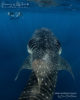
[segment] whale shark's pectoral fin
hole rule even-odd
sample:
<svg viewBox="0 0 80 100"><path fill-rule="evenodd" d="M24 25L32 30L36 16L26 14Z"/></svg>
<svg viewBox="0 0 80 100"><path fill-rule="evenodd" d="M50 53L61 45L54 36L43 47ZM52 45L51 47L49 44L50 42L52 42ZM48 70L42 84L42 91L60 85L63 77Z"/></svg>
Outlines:
<svg viewBox="0 0 80 100"><path fill-rule="evenodd" d="M30 56L28 56L25 60L23 64L20 68L15 78L15 80L17 80L21 71L24 69L28 69L31 70L32 68L31 63L30 59L31 60Z"/></svg>
<svg viewBox="0 0 80 100"><path fill-rule="evenodd" d="M66 70L72 75L73 79L75 79L74 75L72 71L71 67L68 62L61 57L59 59L58 70Z"/></svg>

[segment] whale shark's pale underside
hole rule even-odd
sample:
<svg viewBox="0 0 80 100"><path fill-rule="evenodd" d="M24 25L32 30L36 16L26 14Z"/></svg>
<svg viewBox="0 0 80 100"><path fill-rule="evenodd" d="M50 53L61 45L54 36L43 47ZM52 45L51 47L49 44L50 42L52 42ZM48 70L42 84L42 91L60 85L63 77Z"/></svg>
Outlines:
<svg viewBox="0 0 80 100"><path fill-rule="evenodd" d="M61 57L61 54L60 56L62 50L60 42L58 40L50 30L46 28L42 28L40 29L35 31L32 37L29 41L27 47L29 55L24 62L23 66L20 69L15 79L16 81L18 77L21 70L24 69L28 69L32 70L32 73L26 86L21 94L21 97L20 95L19 100L52 100L52 98L54 94L56 86L57 78L58 75L57 75L60 70L67 70L72 76L74 79L74 76L71 69L70 65Z"/></svg>

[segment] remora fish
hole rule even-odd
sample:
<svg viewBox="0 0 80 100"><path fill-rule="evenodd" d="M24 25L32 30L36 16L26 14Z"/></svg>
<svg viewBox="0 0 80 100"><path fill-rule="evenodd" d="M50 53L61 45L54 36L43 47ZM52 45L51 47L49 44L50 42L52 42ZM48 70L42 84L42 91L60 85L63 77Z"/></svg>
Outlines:
<svg viewBox="0 0 80 100"><path fill-rule="evenodd" d="M28 0L26 1L31 1L37 3L39 5L37 6L43 7L47 7L54 6L58 6L58 2L57 4L54 0Z"/></svg>
<svg viewBox="0 0 80 100"><path fill-rule="evenodd" d="M54 95L57 79L57 74L59 70L66 70L70 72L73 78L74 76L71 69L70 65L60 56L62 50L61 47L60 42L58 40L49 29L43 28L40 29L35 31L34 34L29 42L27 46L28 51L30 55L27 57L23 65L20 69L16 77L16 79L18 78L19 74L22 69L32 69L32 73L30 78L27 84L27 85L21 95L19 99L20 100L52 100L53 95Z"/></svg>

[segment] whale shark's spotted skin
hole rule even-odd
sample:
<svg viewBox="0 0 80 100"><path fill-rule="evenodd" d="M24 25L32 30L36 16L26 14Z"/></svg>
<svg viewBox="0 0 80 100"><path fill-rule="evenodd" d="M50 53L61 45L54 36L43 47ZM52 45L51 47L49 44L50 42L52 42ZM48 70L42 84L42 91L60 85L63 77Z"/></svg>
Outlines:
<svg viewBox="0 0 80 100"><path fill-rule="evenodd" d="M20 69L18 75L17 73L16 79L17 79L19 74L22 69L31 69L32 71L31 77L30 78L24 90L19 98L19 100L52 100L53 95L54 95L57 79L57 74L59 70L66 70L70 72L73 77L74 77L72 72L71 68L67 62L60 56L62 48L61 50L61 47L60 42L58 40L49 29L43 28L40 29L35 31L27 46L29 54L30 54L26 59L23 65Z"/></svg>
<svg viewBox="0 0 80 100"><path fill-rule="evenodd" d="M52 100L52 99L56 85L57 76L57 72L55 70L54 72L48 75L47 76L42 82L41 87L40 85L40 90L39 87L38 82L36 76L34 72L32 74L28 82L26 88L25 86L24 90L19 98L19 100Z"/></svg>

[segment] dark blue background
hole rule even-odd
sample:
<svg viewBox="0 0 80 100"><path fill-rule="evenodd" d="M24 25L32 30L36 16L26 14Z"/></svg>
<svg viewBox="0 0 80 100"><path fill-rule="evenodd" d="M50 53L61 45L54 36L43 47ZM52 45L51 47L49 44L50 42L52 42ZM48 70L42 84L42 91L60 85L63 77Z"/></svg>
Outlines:
<svg viewBox="0 0 80 100"><path fill-rule="evenodd" d="M27 45L28 41L31 37L34 31L37 29L44 27L48 28L52 30L56 36L60 41L62 45L62 51L63 49L62 55L70 64L73 70L75 77L75 81L73 80L71 76L68 72L64 71L59 72L58 77L56 92L75 92L78 94L77 98L68 98L65 100L80 100L80 95L79 97L80 91L80 13L76 11L77 12L64 12L66 11L58 12L59 11L47 12L46 13L42 12L42 13L37 11L36 12L28 11L21 11L23 15L18 19L16 19L10 20L10 18L7 13L8 13L9 10L0 10L0 100L17 100L17 99L21 93L29 77L30 71L25 70L21 72L21 73L18 80L16 81L14 81L14 79L16 75L18 70L23 63L23 62L27 55ZM58 99L55 95L55 100L59 100ZM65 99L60 99L63 100Z"/></svg>

